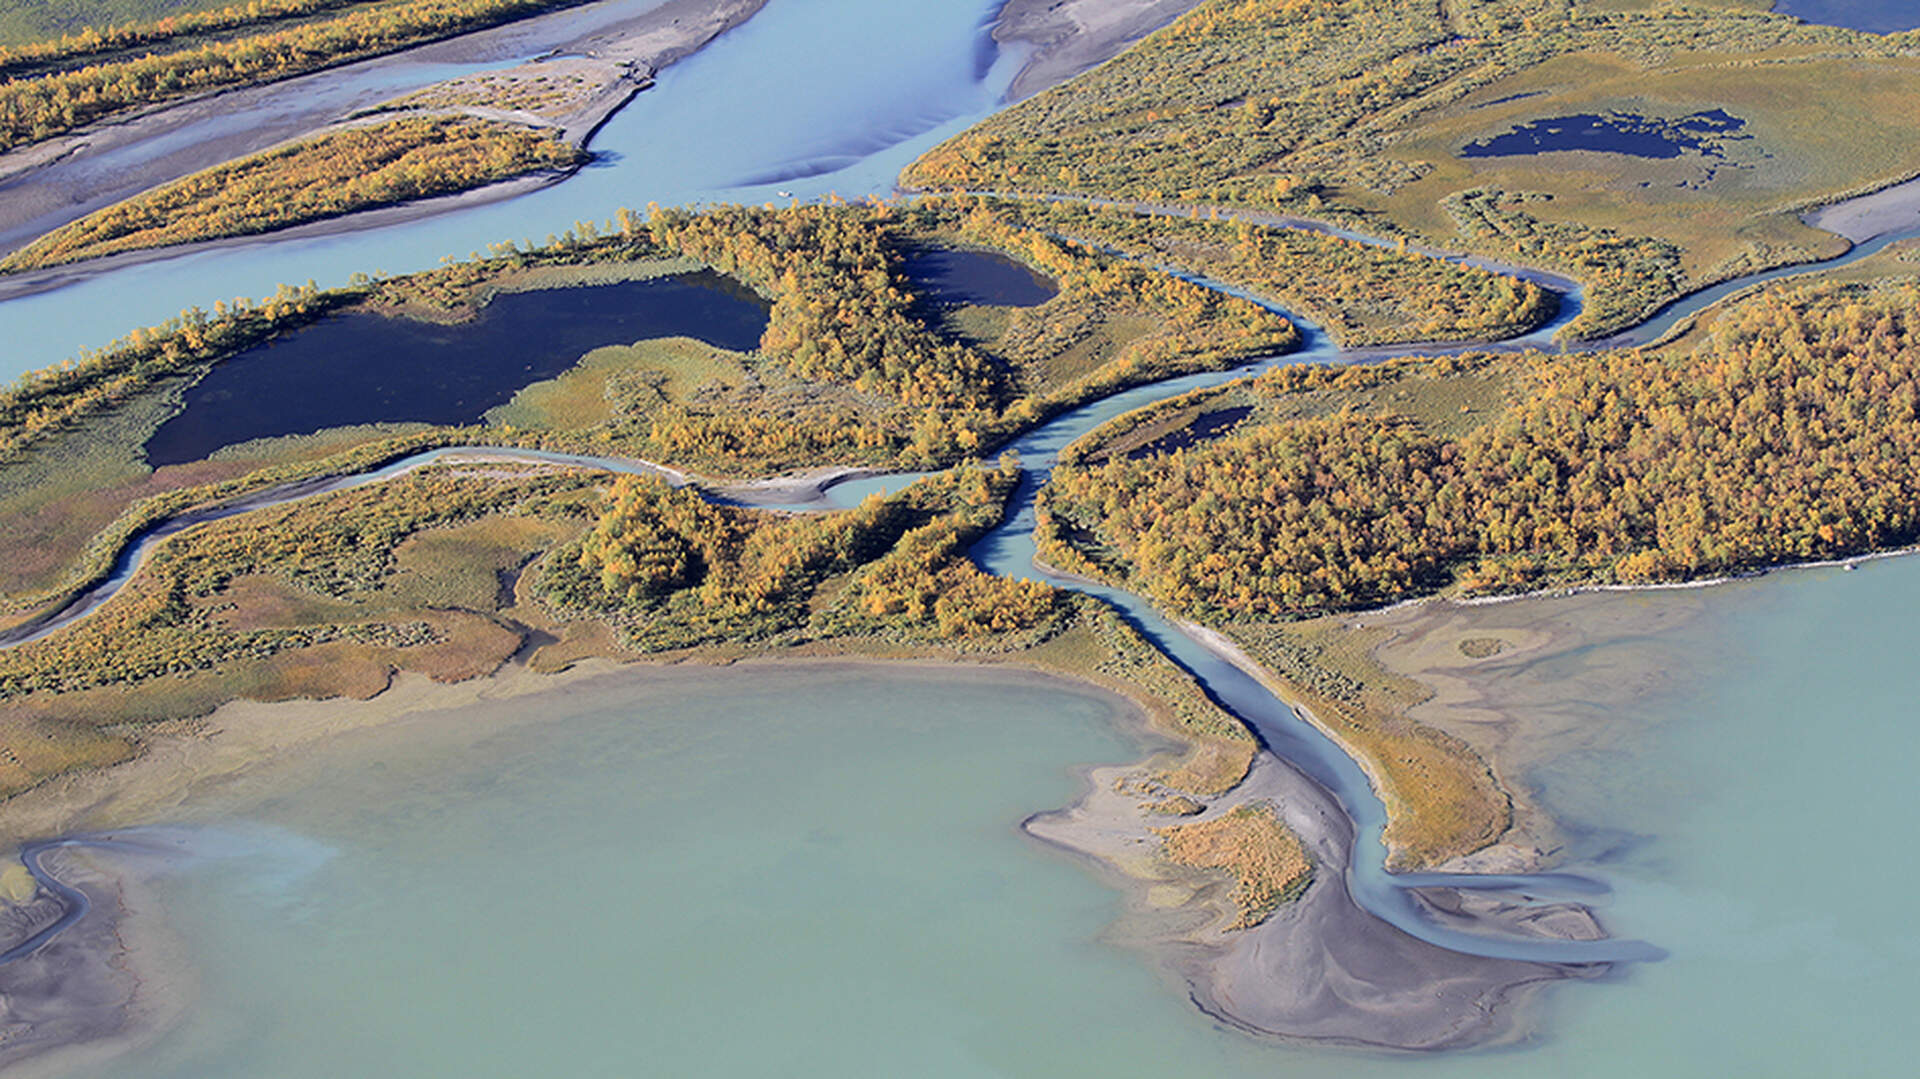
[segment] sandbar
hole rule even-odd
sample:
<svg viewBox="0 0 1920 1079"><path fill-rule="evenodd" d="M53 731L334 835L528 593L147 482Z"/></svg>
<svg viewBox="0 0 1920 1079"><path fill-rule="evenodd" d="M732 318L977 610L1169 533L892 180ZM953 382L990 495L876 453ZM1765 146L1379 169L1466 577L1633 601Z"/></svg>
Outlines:
<svg viewBox="0 0 1920 1079"><path fill-rule="evenodd" d="M1010 101L1019 101L1107 61L1144 37L1198 5L1199 0L1009 0L1000 12L993 29L993 38L1000 43L1022 43L1034 49L1006 92Z"/></svg>

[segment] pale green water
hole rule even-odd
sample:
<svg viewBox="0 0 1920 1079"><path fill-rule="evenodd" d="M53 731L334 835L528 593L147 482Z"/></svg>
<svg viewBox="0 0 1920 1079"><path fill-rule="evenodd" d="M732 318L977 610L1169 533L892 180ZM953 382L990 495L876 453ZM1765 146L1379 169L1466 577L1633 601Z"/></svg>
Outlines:
<svg viewBox="0 0 1920 1079"><path fill-rule="evenodd" d="M964 675L730 671L721 687L684 678L540 699L570 714L526 725L450 722L358 739L276 781L293 787L244 815L268 852L209 865L159 885L200 964L205 995L182 1030L102 1074L143 1077L785 1075L1068 1075L1103 1060L1126 1070L1196 1061L1221 1074L1245 1073L1265 1051L1217 1032L1134 955L1097 939L1118 911L1117 897L1078 865L1018 832L1023 816L1076 798L1071 763L1134 759L1107 701L1024 680L1011 686Z"/></svg>
<svg viewBox="0 0 1920 1079"><path fill-rule="evenodd" d="M1615 853L1591 867L1619 889L1607 913L1615 928L1671 948L1672 957L1602 984L1558 987L1542 1034L1522 1048L1427 1059L1266 1047L1214 1028L1138 955L1100 940L1119 902L1092 874L1016 831L1023 815L1073 799L1072 764L1132 759L1106 701L1050 687L935 675L733 669L718 686L682 678L538 699L567 715L509 725L486 713L359 739L279 780L290 789L245 813L245 824L272 828L271 854L217 862L160 885L203 968L204 996L187 1023L155 1050L99 1074L147 1077L403 1075L757 1075L1662 1076L1909 1075L1906 1019L1920 995L1920 939L1906 917L1916 883L1912 763L1920 758L1920 666L1910 661L1920 562L1909 557L1842 571L1797 572L1715 591L1710 616L1665 643L1695 687L1631 718L1635 749L1604 759L1565 762L1544 778L1548 799Z"/></svg>

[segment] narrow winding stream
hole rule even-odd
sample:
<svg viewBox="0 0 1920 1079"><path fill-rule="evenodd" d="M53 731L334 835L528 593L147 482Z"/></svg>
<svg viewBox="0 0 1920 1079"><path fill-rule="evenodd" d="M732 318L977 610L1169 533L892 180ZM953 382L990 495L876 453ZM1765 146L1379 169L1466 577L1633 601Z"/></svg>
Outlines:
<svg viewBox="0 0 1920 1079"><path fill-rule="evenodd" d="M1552 895L1567 891L1567 880L1555 875L1485 881L1471 877L1399 877L1386 871L1381 837L1386 813L1357 764L1254 679L1164 618L1139 595L1039 573L1033 565L1034 501L1062 448L1117 415L1191 390L1220 385L1254 371L1292 364L1358 362L1405 350L1338 350L1320 330L1290 314L1303 333L1303 348L1234 370L1197 374L1136 387L1063 414L1006 447L1021 458L1024 475L1005 522L982 539L971 554L984 569L1004 576L1040 576L1058 587L1094 595L1114 605L1190 673L1219 702L1255 729L1268 749L1332 794L1355 824L1359 836L1347 883L1356 901L1373 914L1423 940L1467 954L1555 963L1598 963L1658 958L1658 948L1636 941L1579 942L1478 936L1438 926L1420 914L1407 889L1440 884ZM482 454L664 476L678 484L686 478L649 462L471 446L444 448L408 456L366 472L282 485L221 506L201 509L160 522L139 534L123 549L108 577L61 609L0 638L0 646L11 647L49 635L96 610L122 588L157 544L193 525L383 481L452 456ZM919 477L918 473L884 475L835 485L828 490L832 503L848 507L875 490L896 488ZM1525 337L1501 344L1505 348L1540 347L1579 312L1578 295L1567 295L1555 320ZM1486 346L1455 345L1433 346L1421 351L1447 353Z"/></svg>

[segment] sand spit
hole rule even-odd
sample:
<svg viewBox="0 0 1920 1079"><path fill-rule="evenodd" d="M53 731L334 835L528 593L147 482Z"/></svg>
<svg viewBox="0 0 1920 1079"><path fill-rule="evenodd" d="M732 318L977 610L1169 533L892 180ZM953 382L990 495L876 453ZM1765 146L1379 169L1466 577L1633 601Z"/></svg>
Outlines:
<svg viewBox="0 0 1920 1079"><path fill-rule="evenodd" d="M535 53L567 53L566 61L534 60L523 66L594 72L597 89L564 114L545 121L581 143L661 69L695 51L756 13L767 0L673 0L628 19L609 18L609 4L588 5L270 84L218 92L134 114L0 156L0 254L16 249L37 237L92 212L194 172L313 134L432 79L412 74L430 65L485 62ZM371 214L351 217L355 225L392 223L392 218L370 221ZM448 200L432 200L438 213L464 205ZM508 191L485 190L495 199L530 189L523 186Z"/></svg>
<svg viewBox="0 0 1920 1079"><path fill-rule="evenodd" d="M1802 220L1810 226L1839 234L1855 244L1864 243L1887 234L1920 227L1920 178L1913 178L1870 193L1820 207L1802 214Z"/></svg>
<svg viewBox="0 0 1920 1079"><path fill-rule="evenodd" d="M1023 43L1035 49L1007 91L1009 101L1021 100L1109 60L1129 46L1198 5L1199 0L1008 0L998 16L992 34L1001 43Z"/></svg>
<svg viewBox="0 0 1920 1079"><path fill-rule="evenodd" d="M1315 879L1303 895L1254 928L1227 932L1221 885L1159 861L1149 826L1166 822L1143 812L1138 796L1125 792L1128 769L1094 769L1087 798L1069 810L1035 816L1026 825L1032 835L1089 857L1108 869L1130 896L1132 910L1115 935L1157 957L1186 984L1194 1002L1217 1019L1261 1037L1402 1050L1438 1050L1512 1041L1533 1030L1526 1004L1540 985L1605 974L1605 965L1559 965L1481 958L1459 954L1415 939L1359 908L1346 889L1345 874L1353 837L1350 824L1329 795L1273 756L1261 756L1243 784L1191 820L1203 820L1248 802L1269 801L1304 842L1315 863ZM1452 924L1475 930L1572 939L1596 939L1605 934L1578 906L1524 907L1476 899L1465 908L1448 893L1429 897L1436 909L1457 911Z"/></svg>

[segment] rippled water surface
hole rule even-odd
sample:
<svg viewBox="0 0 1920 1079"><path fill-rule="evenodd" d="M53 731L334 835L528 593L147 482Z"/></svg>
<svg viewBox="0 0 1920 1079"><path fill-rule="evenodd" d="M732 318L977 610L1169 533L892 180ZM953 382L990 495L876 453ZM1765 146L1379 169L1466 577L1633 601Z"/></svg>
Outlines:
<svg viewBox="0 0 1920 1079"><path fill-rule="evenodd" d="M662 72L656 85L614 116L590 143L603 161L562 184L499 203L377 230L290 241L264 240L122 269L96 279L0 304L9 347L0 356L0 380L62 361L84 346L99 346L137 325L155 324L187 308L237 296L270 296L279 283L341 285L354 272L410 273L504 240L542 240L582 219L606 220L618 209L708 201L761 202L784 190L803 199L832 192L848 198L891 192L900 169L937 141L963 129L995 107L1018 65L1018 57L983 51L984 27L1000 4L986 0L778 0L704 50Z"/></svg>

